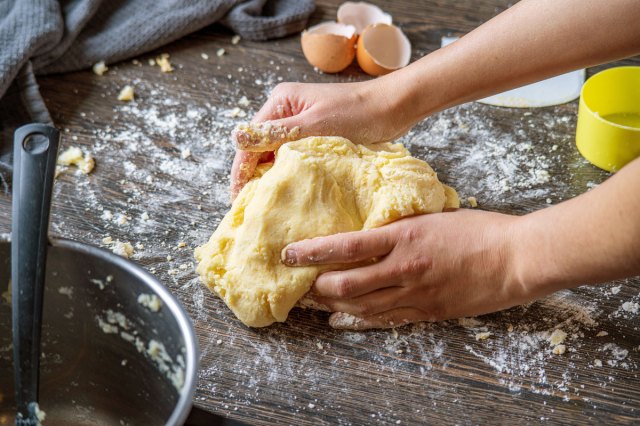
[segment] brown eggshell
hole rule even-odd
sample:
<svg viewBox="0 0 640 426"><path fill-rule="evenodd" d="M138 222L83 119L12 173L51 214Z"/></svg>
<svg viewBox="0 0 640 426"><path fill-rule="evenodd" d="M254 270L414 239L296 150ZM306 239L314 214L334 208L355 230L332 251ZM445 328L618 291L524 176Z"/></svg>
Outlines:
<svg viewBox="0 0 640 426"><path fill-rule="evenodd" d="M368 74L375 76L383 75L403 67L409 63L411 54L411 46L409 40L398 27L386 24L375 24L367 27L359 37L357 47L357 60L360 67Z"/></svg>
<svg viewBox="0 0 640 426"><path fill-rule="evenodd" d="M324 72L329 73L336 73L342 71L352 63L356 53L355 48L356 38L355 29L353 26L332 22L326 22L310 28L302 33L301 42L303 53L310 64Z"/></svg>
<svg viewBox="0 0 640 426"><path fill-rule="evenodd" d="M337 11L337 22L354 26L356 30L356 34L361 34L367 26L379 23L392 24L392 16L381 10L378 6L364 2L353 2L347 1L340 6Z"/></svg>

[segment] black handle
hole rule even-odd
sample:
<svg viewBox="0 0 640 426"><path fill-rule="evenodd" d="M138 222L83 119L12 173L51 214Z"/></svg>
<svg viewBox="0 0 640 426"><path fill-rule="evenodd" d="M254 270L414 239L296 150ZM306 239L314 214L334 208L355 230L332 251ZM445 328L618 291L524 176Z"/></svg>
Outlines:
<svg viewBox="0 0 640 426"><path fill-rule="evenodd" d="M33 404L29 410L29 404L38 401L39 368L42 309L48 239L49 214L59 139L58 129L42 124L29 124L17 129L14 136L14 157L11 258L12 292L12 320L16 401L18 412L16 424L32 424L34 415Z"/></svg>

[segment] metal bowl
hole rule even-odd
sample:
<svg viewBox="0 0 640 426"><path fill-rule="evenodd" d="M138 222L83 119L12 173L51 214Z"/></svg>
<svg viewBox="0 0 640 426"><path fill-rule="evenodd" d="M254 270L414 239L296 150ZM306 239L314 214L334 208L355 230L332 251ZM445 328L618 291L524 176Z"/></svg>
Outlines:
<svg viewBox="0 0 640 426"><path fill-rule="evenodd" d="M46 425L182 425L189 412L196 384L198 364L198 349L192 325L185 312L176 300L159 281L136 265L108 251L67 240L52 240L48 253L43 318L39 405L46 414ZM0 298L0 425L12 424L15 414L11 333L11 308L9 299ZM7 291L10 275L10 242L0 240L0 294ZM159 297L162 306L157 311L137 301L141 294Z"/></svg>

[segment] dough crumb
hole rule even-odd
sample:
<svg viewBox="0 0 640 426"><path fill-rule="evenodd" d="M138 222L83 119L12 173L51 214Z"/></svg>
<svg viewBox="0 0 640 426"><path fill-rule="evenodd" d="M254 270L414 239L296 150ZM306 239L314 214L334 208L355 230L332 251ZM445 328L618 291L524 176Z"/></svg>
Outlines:
<svg viewBox="0 0 640 426"><path fill-rule="evenodd" d="M151 66L155 66L156 64L155 60L152 58L148 60L148 64Z"/></svg>
<svg viewBox="0 0 640 426"><path fill-rule="evenodd" d="M131 85L127 85L122 88L117 98L119 101L130 102L128 101L133 101L135 97L134 89Z"/></svg>
<svg viewBox="0 0 640 426"><path fill-rule="evenodd" d="M209 59L209 55L203 52L203 53L200 54L201 58L205 60L208 60Z"/></svg>
<svg viewBox="0 0 640 426"><path fill-rule="evenodd" d="M477 208L478 206L477 200L476 197L470 196L472 197L468 197L467 200L471 208Z"/></svg>
<svg viewBox="0 0 640 426"><path fill-rule="evenodd" d="M187 159L191 157L192 155L191 150L187 148L181 152L181 158L183 159Z"/></svg>
<svg viewBox="0 0 640 426"><path fill-rule="evenodd" d="M608 335L609 333L605 331L601 331L596 334L596 337L603 337Z"/></svg>
<svg viewBox="0 0 640 426"><path fill-rule="evenodd" d="M59 294L67 296L70 300L71 299L73 298L73 288L71 287L64 287L64 286L58 288L58 292Z"/></svg>
<svg viewBox="0 0 640 426"><path fill-rule="evenodd" d="M116 223L121 226L128 224L128 223L131 218L125 214L121 214L123 213L119 214L116 220Z"/></svg>
<svg viewBox="0 0 640 426"><path fill-rule="evenodd" d="M240 42L241 38L239 35L234 35L231 39L231 43L234 45L236 45Z"/></svg>
<svg viewBox="0 0 640 426"><path fill-rule="evenodd" d="M508 324L507 329L508 333L512 333L514 329L514 326L512 324Z"/></svg>
<svg viewBox="0 0 640 426"><path fill-rule="evenodd" d="M90 282L96 285L97 285L100 290L104 290L105 286L106 287L105 283L101 280L97 279L90 279Z"/></svg>
<svg viewBox="0 0 640 426"><path fill-rule="evenodd" d="M239 100L238 103L239 106L244 107L248 107L250 104L250 102L246 96L242 96Z"/></svg>
<svg viewBox="0 0 640 426"><path fill-rule="evenodd" d="M169 59L171 57L168 53L164 53L162 54L156 58L156 62L157 64L160 68L161 72L165 73L169 73L173 71L174 69L171 64Z"/></svg>
<svg viewBox="0 0 640 426"><path fill-rule="evenodd" d="M11 281L10 279L7 290L2 293L1 296L3 300L4 300L6 304L11 305L12 301L12 290Z"/></svg>
<svg viewBox="0 0 640 426"><path fill-rule="evenodd" d="M149 214L147 212L143 212L141 215L141 219L144 221L148 221L150 218Z"/></svg>
<svg viewBox="0 0 640 426"><path fill-rule="evenodd" d="M93 65L92 70L95 74L101 76L105 74L108 70L109 68L106 66L104 61L100 61Z"/></svg>
<svg viewBox="0 0 640 426"><path fill-rule="evenodd" d="M182 241L177 244L177 248L183 248L187 246L187 243L183 241Z"/></svg>
<svg viewBox="0 0 640 426"><path fill-rule="evenodd" d="M599 359L595 359L594 362L594 366L598 367L602 367L602 365L603 365L601 360Z"/></svg>
<svg viewBox="0 0 640 426"><path fill-rule="evenodd" d="M561 355L565 353L566 351L566 346L562 344L559 344L553 348L553 354L557 355Z"/></svg>
<svg viewBox="0 0 640 426"><path fill-rule="evenodd" d="M157 295L153 294L143 294L145 293L139 295L137 299L138 303L153 312L158 312L162 306L162 301Z"/></svg>
<svg viewBox="0 0 640 426"><path fill-rule="evenodd" d="M222 344L222 340L221 339L217 339L219 340L216 340L216 345L220 345Z"/></svg>
<svg viewBox="0 0 640 426"><path fill-rule="evenodd" d="M226 49L221 48L217 50L216 55L217 57L221 57L226 53L225 50Z"/></svg>
<svg viewBox="0 0 640 426"><path fill-rule="evenodd" d="M488 339L494 333L488 332L480 332L479 334L478 332L475 336L476 341L479 341Z"/></svg>
<svg viewBox="0 0 640 426"><path fill-rule="evenodd" d="M75 166L84 174L88 174L92 172L95 167L95 160L92 155L88 153L84 154L80 148L72 146L59 155L57 161L57 165L68 166Z"/></svg>
<svg viewBox="0 0 640 426"><path fill-rule="evenodd" d="M102 244L105 245L109 245L113 243L113 240L111 236L107 236L102 239Z"/></svg>
<svg viewBox="0 0 640 426"><path fill-rule="evenodd" d="M117 241L115 242L114 242L111 249L113 253L123 257L128 258L134 253L134 249L132 245L128 242L123 242Z"/></svg>
<svg viewBox="0 0 640 426"><path fill-rule="evenodd" d="M460 318L457 320L459 325L465 328L475 328L480 327L484 325L484 322L477 319L473 317L463 317L465 318Z"/></svg>
<svg viewBox="0 0 640 426"><path fill-rule="evenodd" d="M555 329L552 333L549 338L549 341L552 346L555 346L560 344L563 343L567 335L564 331L560 329Z"/></svg>
<svg viewBox="0 0 640 426"><path fill-rule="evenodd" d="M41 410L37 402L33 402L33 408L38 422L38 426L40 426L41 423L45 421L46 417L46 412L43 410Z"/></svg>
<svg viewBox="0 0 640 426"><path fill-rule="evenodd" d="M239 117L242 118L246 117L246 115L247 115L245 111L238 107L236 107L229 111L228 116L228 117L233 118Z"/></svg>
<svg viewBox="0 0 640 426"><path fill-rule="evenodd" d="M308 406L308 408L313 409L315 408L315 404L311 403L309 403Z"/></svg>

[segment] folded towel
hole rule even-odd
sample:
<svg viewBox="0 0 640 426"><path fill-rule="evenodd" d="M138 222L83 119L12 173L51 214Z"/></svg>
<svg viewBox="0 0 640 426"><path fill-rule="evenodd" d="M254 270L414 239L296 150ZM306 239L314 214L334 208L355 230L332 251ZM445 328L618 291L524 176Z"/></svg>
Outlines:
<svg viewBox="0 0 640 426"><path fill-rule="evenodd" d="M29 122L41 122L51 124L51 118L39 92L35 76L85 69L102 60L111 63L134 57L155 49L215 22L221 23L245 39L262 40L284 36L302 30L315 7L314 0L74 0L1 0L0 5L0 190L7 191L11 168L12 139L15 128Z"/></svg>

